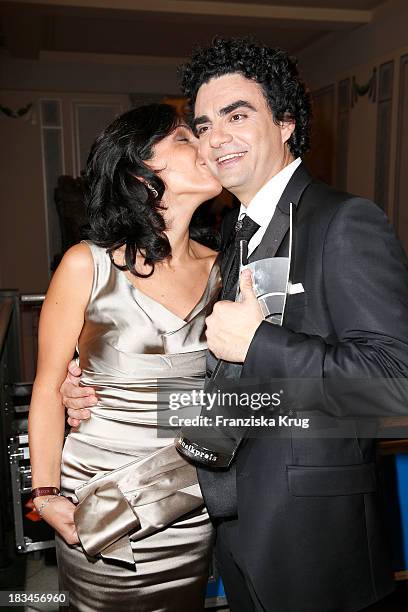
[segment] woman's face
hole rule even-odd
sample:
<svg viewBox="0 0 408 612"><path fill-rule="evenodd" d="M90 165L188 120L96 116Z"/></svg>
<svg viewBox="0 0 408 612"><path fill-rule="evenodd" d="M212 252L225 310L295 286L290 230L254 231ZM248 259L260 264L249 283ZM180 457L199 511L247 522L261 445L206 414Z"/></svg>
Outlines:
<svg viewBox="0 0 408 612"><path fill-rule="evenodd" d="M178 204L188 204L195 208L202 203L222 192L222 187L218 180L212 176L198 152L198 140L187 126L183 124L177 127L172 133L155 145L153 158L147 163L151 168L158 172L166 187L163 199L164 204L172 207Z"/></svg>

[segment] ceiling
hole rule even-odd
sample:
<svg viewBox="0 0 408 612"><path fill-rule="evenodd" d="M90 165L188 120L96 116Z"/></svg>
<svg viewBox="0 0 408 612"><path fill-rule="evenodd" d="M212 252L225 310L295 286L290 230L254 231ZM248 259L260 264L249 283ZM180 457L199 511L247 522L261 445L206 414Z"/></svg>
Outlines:
<svg viewBox="0 0 408 612"><path fill-rule="evenodd" d="M36 59L44 52L71 54L100 54L120 57L125 55L158 58L183 58L189 55L194 45L208 42L216 34L228 36L244 36L249 34L270 45L283 47L292 53L299 53L311 44L335 31L354 29L370 22L374 11L384 0L264 0L256 0L249 2L236 2L232 0L61 0L10 0L0 4L1 45L4 52L13 57Z"/></svg>
<svg viewBox="0 0 408 612"><path fill-rule="evenodd" d="M274 0L256 0L245 4L261 4L273 6L283 6L287 7L291 6L300 7L315 7L326 8L349 9L371 9L382 3L376 0L282 0L278 1ZM235 3L237 0L219 0L219 4L228 3ZM200 0L187 0L190 2L200 2Z"/></svg>

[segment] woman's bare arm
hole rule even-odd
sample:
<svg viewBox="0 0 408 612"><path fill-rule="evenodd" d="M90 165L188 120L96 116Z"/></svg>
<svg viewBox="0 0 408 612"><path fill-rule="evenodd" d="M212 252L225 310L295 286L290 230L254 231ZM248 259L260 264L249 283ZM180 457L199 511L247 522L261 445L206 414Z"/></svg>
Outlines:
<svg viewBox="0 0 408 612"><path fill-rule="evenodd" d="M66 374L66 365L71 358L83 326L85 309L91 292L93 273L93 262L89 247L82 243L71 248L65 255L53 277L42 308L39 328L37 373L34 384L29 416L29 436L32 471L32 488L44 486L60 486L60 466L64 432L65 412L59 391ZM48 505L43 517L48 520L49 512L58 505L54 503ZM57 525L52 525L59 530Z"/></svg>

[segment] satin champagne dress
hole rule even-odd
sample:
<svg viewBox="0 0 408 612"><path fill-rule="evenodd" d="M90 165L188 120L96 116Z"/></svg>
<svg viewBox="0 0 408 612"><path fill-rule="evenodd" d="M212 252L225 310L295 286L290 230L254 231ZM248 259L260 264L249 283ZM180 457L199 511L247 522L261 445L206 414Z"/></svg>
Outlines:
<svg viewBox="0 0 408 612"><path fill-rule="evenodd" d="M201 388L205 370L205 351L204 320L211 310L221 285L218 262L213 265L204 294L185 321L133 286L124 273L115 267L104 249L87 242L94 260L94 276L92 289L78 346L82 371L81 384L95 387L99 403L92 409L91 418L70 431L63 449L61 485L62 492L78 502L80 487L106 473L119 469L135 460L148 461L163 449L171 447L176 432L169 432L169 438L158 434L158 411L169 409L160 405L158 390L165 386ZM127 538L131 559L126 559L126 554L88 555L81 544L69 546L57 534L56 541L60 588L70 593L70 609L82 612L108 611L167 612L194 612L202 610L213 532L207 512L202 505L173 522L139 539ZM90 496L92 506L85 516L95 539L112 527L108 515L103 516L103 506L112 502ZM139 503L148 523L158 506L163 511L170 506L164 497L155 495L162 486L153 479L142 489L150 492L150 506L142 497ZM156 475L166 469L164 464L153 470ZM171 472L164 485L172 484ZM189 492L193 489L188 481L185 491Z"/></svg>

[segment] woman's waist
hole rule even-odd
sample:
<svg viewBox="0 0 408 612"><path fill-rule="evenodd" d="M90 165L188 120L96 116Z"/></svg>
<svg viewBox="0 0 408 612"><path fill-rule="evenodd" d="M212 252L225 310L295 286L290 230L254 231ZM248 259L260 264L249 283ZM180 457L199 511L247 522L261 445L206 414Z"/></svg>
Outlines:
<svg viewBox="0 0 408 612"><path fill-rule="evenodd" d="M169 438L174 438L177 434L177 430L170 425L173 412L169 409L164 409L158 412L157 409L142 408L133 406L127 408L122 405L116 407L111 405L107 406L99 403L90 408L91 416L87 419L81 421L79 426L71 429L69 436L85 436L91 441L100 442L105 441L104 446L108 441L108 448L112 447L110 443L115 440L119 445L122 441L124 447L128 443L131 448L135 448L141 440Z"/></svg>
<svg viewBox="0 0 408 612"><path fill-rule="evenodd" d="M115 373L107 373L83 368L79 385L93 387L98 401L98 407L113 411L121 411L125 416L137 412L148 414L150 423L150 415L170 408L172 398L185 394L198 394L204 388L204 378L203 373L185 376L153 378L131 377L119 377ZM133 420L138 418L134 416L129 417Z"/></svg>
<svg viewBox="0 0 408 612"><path fill-rule="evenodd" d="M183 378L204 376L205 372L206 349L184 353L166 354L150 353L134 354L121 351L110 346L106 346L100 351L93 351L91 347L84 347L80 346L80 365L86 375L91 378L109 384L116 381L118 384L126 386L138 384L139 382L165 379L169 380Z"/></svg>

